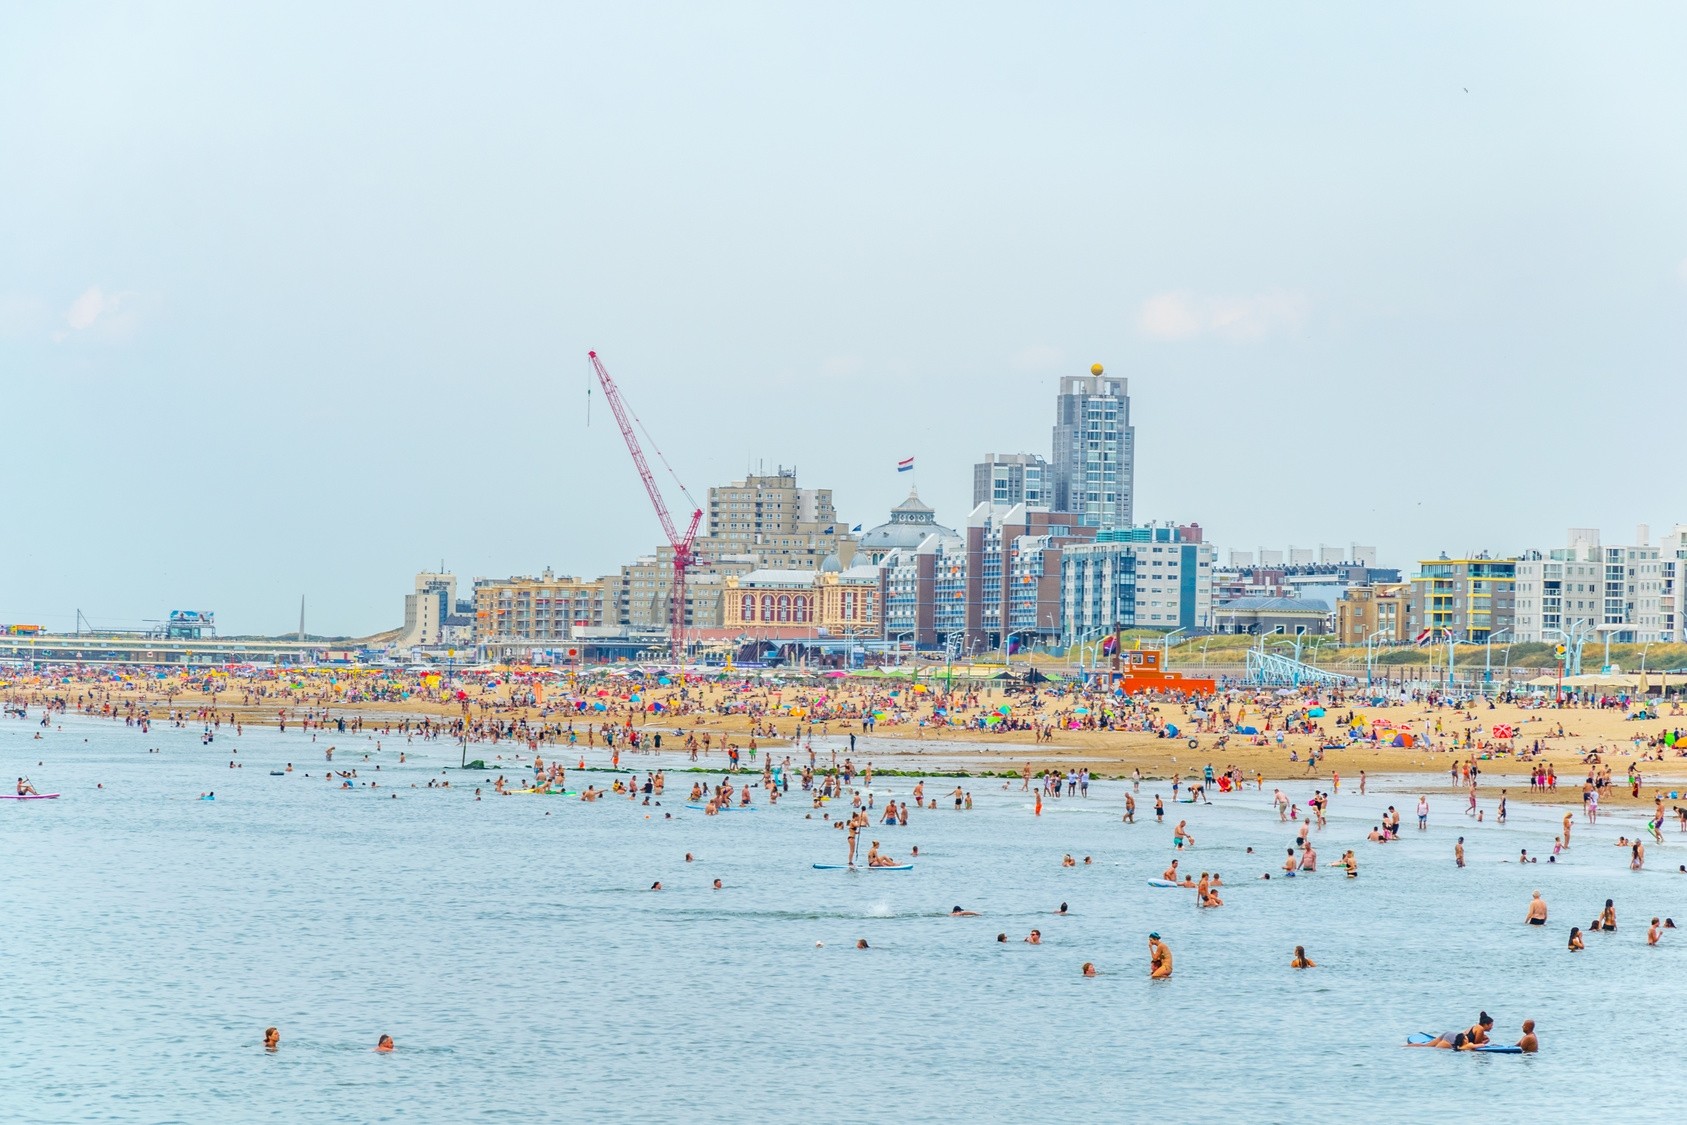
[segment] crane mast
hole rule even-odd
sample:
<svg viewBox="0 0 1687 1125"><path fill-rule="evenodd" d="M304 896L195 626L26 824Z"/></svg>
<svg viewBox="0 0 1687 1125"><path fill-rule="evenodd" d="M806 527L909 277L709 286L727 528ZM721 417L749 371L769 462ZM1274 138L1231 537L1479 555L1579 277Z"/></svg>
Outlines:
<svg viewBox="0 0 1687 1125"><path fill-rule="evenodd" d="M604 393L673 553L673 572L669 612L670 650L676 669L684 669L684 649L686 571L698 563L693 547L703 513L700 507L695 509L683 534L678 531L634 430L632 416L625 404L617 386L595 351L590 351L588 355Z"/></svg>

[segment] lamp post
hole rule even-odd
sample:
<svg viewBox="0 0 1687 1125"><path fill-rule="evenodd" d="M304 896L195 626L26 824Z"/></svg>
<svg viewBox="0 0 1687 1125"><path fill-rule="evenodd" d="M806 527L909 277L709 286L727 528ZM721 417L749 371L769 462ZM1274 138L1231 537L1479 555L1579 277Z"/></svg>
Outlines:
<svg viewBox="0 0 1687 1125"><path fill-rule="evenodd" d="M1004 667L1006 671L1011 671L1012 641L1014 637L1028 633L1035 634L1037 630L1033 628L1016 630L1010 632L1005 636L1003 645Z"/></svg>
<svg viewBox="0 0 1687 1125"><path fill-rule="evenodd" d="M1170 642L1172 638L1186 631L1183 627L1163 635L1162 640L1162 658L1160 663L1162 672L1169 668L1169 652Z"/></svg>
<svg viewBox="0 0 1687 1125"><path fill-rule="evenodd" d="M1496 635L1504 634L1509 635L1510 629L1499 629L1501 630L1490 631L1485 642L1486 653L1485 660L1485 671L1484 676L1485 688L1491 692L1492 679L1491 660L1491 647ZM1506 659L1508 659L1509 646L1507 646Z"/></svg>
<svg viewBox="0 0 1687 1125"><path fill-rule="evenodd" d="M1375 647L1374 643L1377 638L1385 635L1386 630L1379 629L1368 636L1365 643L1366 650L1367 687L1373 686L1374 678L1374 665Z"/></svg>

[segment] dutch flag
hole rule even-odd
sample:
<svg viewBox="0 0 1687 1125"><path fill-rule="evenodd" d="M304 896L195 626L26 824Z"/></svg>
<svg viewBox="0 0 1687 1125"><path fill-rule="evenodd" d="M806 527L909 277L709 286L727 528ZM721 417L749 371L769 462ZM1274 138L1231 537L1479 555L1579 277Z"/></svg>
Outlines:
<svg viewBox="0 0 1687 1125"><path fill-rule="evenodd" d="M898 472L905 472L912 471L914 467L914 457L910 457L898 462Z"/></svg>

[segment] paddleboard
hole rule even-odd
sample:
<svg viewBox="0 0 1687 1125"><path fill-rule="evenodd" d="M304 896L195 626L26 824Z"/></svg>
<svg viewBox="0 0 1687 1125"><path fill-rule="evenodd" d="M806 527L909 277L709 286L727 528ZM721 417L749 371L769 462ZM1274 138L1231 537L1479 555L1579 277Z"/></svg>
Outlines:
<svg viewBox="0 0 1687 1125"><path fill-rule="evenodd" d="M913 869L913 864L905 864L882 866L869 866L864 864L853 868L846 864L833 864L813 863L813 868L817 870L851 870L878 871L909 871Z"/></svg>
<svg viewBox="0 0 1687 1125"><path fill-rule="evenodd" d="M1499 1044L1492 1043L1472 1048L1474 1052L1512 1054L1519 1054L1523 1053L1521 1048L1515 1045ZM1423 1045L1433 1042L1438 1036L1427 1033L1415 1033L1408 1036L1406 1042L1411 1045Z"/></svg>
<svg viewBox="0 0 1687 1125"><path fill-rule="evenodd" d="M52 793L48 794L26 794L22 795L12 794L0 794L5 799L24 800L55 799L59 797L60 793Z"/></svg>

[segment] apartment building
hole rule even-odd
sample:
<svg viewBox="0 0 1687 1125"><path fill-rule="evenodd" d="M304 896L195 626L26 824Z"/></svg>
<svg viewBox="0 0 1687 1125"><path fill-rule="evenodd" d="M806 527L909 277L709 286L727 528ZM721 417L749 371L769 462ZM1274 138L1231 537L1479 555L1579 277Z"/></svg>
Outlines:
<svg viewBox="0 0 1687 1125"><path fill-rule="evenodd" d="M1101 630L1147 628L1171 631L1211 628L1214 624L1213 587L1214 547L1204 541L1200 525L1157 524L1134 528L1101 530L1093 542L1069 545L1062 554L1062 628L1066 641Z"/></svg>
<svg viewBox="0 0 1687 1125"><path fill-rule="evenodd" d="M1414 637L1426 630L1437 637L1449 632L1460 641L1479 644L1504 631L1509 635L1513 627L1517 559L1499 559L1483 554L1468 558L1441 558L1419 561L1419 574L1411 579L1408 607L1408 629Z"/></svg>

